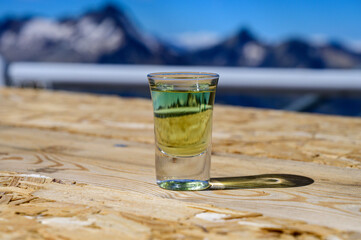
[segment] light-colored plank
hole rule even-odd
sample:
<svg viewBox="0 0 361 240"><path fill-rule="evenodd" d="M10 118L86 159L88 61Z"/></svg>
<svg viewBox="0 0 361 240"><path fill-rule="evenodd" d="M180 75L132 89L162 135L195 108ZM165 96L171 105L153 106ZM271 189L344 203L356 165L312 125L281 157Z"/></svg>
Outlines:
<svg viewBox="0 0 361 240"><path fill-rule="evenodd" d="M310 162L342 167L361 168L361 119L329 116L300 114L269 110L259 110L235 107L216 106L214 114L213 147L213 152L241 154ZM44 91L9 89L0 89L0 124L10 126L19 126L32 127L111 138L147 143L153 143L153 122L151 101L142 99L126 99L122 98L60 92L56 93Z"/></svg>
<svg viewBox="0 0 361 240"><path fill-rule="evenodd" d="M10 172L0 172L0 179L7 179L3 184L9 183L15 178L20 179L15 188L27 190L15 197L19 200L10 201L7 205L0 205L1 214L0 223L0 239L120 239L257 239L354 239L358 239L361 234L354 232L347 232L309 224L298 221L267 217L262 214L219 208L203 203L202 204L185 202L153 196L148 196L130 191L113 190L89 185L69 183L58 183L53 179L38 175L17 174ZM7 192L12 192L9 186Z"/></svg>
<svg viewBox="0 0 361 240"><path fill-rule="evenodd" d="M217 154L212 157L212 177L226 177L245 176L265 174L292 174L312 178L315 182L308 186L292 188L268 188L267 184L263 188L192 192L177 192L160 189L155 183L153 144L141 144L97 137L77 135L66 133L24 128L8 128L0 131L0 152L9 153L0 157L3 170L33 173L37 173L65 180L81 182L95 185L140 193L147 195L169 198L185 201L213 204L217 206L249 211L260 212L268 216L287 218L292 211L292 219L301 220L316 224L347 230L361 231L361 206L360 169L348 169L311 163L247 156L243 155ZM128 147L115 147L118 142Z"/></svg>
<svg viewBox="0 0 361 240"><path fill-rule="evenodd" d="M139 99L126 99L88 95L12 89L0 89L0 171L15 171L20 173L44 175L55 179L59 182L73 182L89 184L90 190L94 186L100 186L105 196L116 190L143 199L156 199L161 202L167 198L182 206L193 204L204 207L208 204L212 204L221 212L226 213L226 208L262 214L269 225L276 221L291 222L300 220L321 226L322 231L329 227L343 231L352 231L361 232L361 175L360 171L361 155L361 119L299 114L219 106L215 108L212 166L212 177L242 177L239 181L251 180L251 185L243 184L243 189L193 192L175 192L161 189L155 185L152 109L150 101ZM17 189L11 196L0 189L6 196L4 202L19 201L20 206L31 205L36 199L30 197L17 199L13 197L23 193ZM305 186L281 188L286 185L294 185L293 179L281 174L298 175L302 179L310 178L315 182ZM228 232L244 230L246 234L255 234L240 222L235 225L226 221L229 225ZM333 230L328 235L336 234L340 238L353 238L359 236ZM64 201L65 195L56 195L53 185L49 185L49 196L58 197L60 201ZM113 216L106 220L123 221L117 223L127 225L127 221ZM148 236L152 226L137 225L148 233L143 236ZM297 238L293 231L287 230L287 237ZM308 237L320 238L326 236L318 233ZM206 237L197 230L192 236ZM181 228L179 224L190 224L179 220L176 229ZM226 227L212 222L218 229ZM222 237L219 232L209 237ZM136 234L136 227L127 234ZM181 220L186 215L179 215ZM70 190L72 185L66 185ZM150 211L143 216L149 216Z"/></svg>

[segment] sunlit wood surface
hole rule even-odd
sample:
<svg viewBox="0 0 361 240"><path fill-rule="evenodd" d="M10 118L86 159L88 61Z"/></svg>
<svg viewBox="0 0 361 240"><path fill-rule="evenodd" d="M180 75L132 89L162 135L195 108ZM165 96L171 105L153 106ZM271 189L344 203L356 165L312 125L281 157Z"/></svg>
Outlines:
<svg viewBox="0 0 361 240"><path fill-rule="evenodd" d="M223 106L216 106L214 114L212 168L211 173L213 186L211 190L195 192L178 192L164 190L155 185L152 105L149 100L57 92L2 88L0 95L0 239L212 239L361 239L361 119L290 113L275 111Z"/></svg>

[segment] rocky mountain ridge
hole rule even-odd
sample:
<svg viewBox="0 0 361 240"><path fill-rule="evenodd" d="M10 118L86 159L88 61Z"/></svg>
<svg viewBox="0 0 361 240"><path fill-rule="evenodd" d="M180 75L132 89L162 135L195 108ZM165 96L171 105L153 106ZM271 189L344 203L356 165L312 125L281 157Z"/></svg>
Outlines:
<svg viewBox="0 0 361 240"><path fill-rule="evenodd" d="M344 69L361 68L361 54L350 50L338 43L331 43L320 45L316 45L301 39L289 39L277 44L266 44L256 37L247 29L242 29L236 34L208 48L191 51L178 51L168 43L153 36L142 32L134 25L120 8L113 5L107 5L100 9L87 12L80 16L55 20L40 17L10 18L0 21L0 54L9 61L63 62L138 64L194 65L225 66L303 68L340 68Z"/></svg>

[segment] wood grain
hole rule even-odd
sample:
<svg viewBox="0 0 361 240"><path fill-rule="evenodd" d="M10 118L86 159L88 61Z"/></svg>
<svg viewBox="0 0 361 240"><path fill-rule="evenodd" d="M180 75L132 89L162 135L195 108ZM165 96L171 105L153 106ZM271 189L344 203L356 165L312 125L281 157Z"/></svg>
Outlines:
<svg viewBox="0 0 361 240"><path fill-rule="evenodd" d="M216 177L259 176L263 174L293 174L313 179L314 183L303 187L281 188L262 187L243 189L191 192L175 192L161 189L155 185L152 110L149 100L98 96L15 89L0 89L0 170L5 171L0 179L1 213L11 217L7 227L22 226L24 231L10 231L12 235L7 235L5 227L0 227L0 233L10 239L14 236L28 236L33 228L37 230L39 240L51 236L57 239L85 239L95 232L101 233L105 229L114 238L122 234L134 239L167 237L174 238L183 236L202 239L209 238L268 239L276 238L295 239L359 239L361 230L361 179L360 166L361 120L357 118L345 118L216 106L214 124L213 151L211 176ZM46 225L37 219L43 213L30 210L45 207L58 211L80 210L64 219L49 220ZM209 221L194 217L206 212L230 215L221 221ZM54 227L59 222L83 221L78 227L62 233L63 227ZM48 176L51 181L33 178L25 179L20 173ZM24 214L16 214L15 208L9 207L12 201L15 207L26 209ZM88 207L107 214L83 211ZM164 233L165 226L171 226L170 236ZM59 212L47 218L64 218ZM269 232L266 224L279 226ZM84 227L84 223L96 223L96 227ZM121 227L119 231L110 227L111 223ZM125 207L119 207L123 201L130 203ZM235 217L253 214L251 218ZM157 204L164 205L164 209L160 210ZM32 228L27 227L30 223L36 225ZM16 181L22 181L24 188ZM78 238L73 237L78 230Z"/></svg>
<svg viewBox="0 0 361 240"><path fill-rule="evenodd" d="M221 239L357 239L361 234L354 232L339 231L334 229L312 225L299 221L266 217L261 214L220 208L207 204L201 204L179 201L127 191L115 190L110 191L106 188L82 184L58 182L54 179L45 177L41 175L29 175L10 172L0 172L0 179L3 190L10 199L7 203L0 203L0 209L2 214L0 220L0 238L5 239L98 239L102 238L113 239Z"/></svg>
<svg viewBox="0 0 361 240"><path fill-rule="evenodd" d="M214 113L213 146L214 153L223 153L244 154L250 156L258 156L317 163L327 165L361 169L361 118L352 118L316 115L298 114L287 112L223 106L216 106ZM151 101L142 99L131 99L59 92L55 94L51 92L29 90L7 89L0 89L0 124L7 126L20 126L46 129L126 140L144 143L153 143L153 121Z"/></svg>

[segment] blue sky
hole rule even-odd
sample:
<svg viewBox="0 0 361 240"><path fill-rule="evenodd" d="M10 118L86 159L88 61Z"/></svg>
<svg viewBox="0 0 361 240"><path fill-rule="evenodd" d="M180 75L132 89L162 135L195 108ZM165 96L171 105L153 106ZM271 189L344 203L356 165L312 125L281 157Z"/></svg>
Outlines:
<svg viewBox="0 0 361 240"><path fill-rule="evenodd" d="M349 42L361 46L361 0L222 0L115 0L111 1L122 6L128 14L140 28L163 38L182 41L186 43L188 39L197 36L200 41L215 41L226 37L234 33L242 27L247 26L259 36L266 40L275 41L294 36L300 36L320 41L324 39L334 39ZM108 2L100 0L0 0L0 17L11 15L21 16L28 15L40 15L52 18L79 14L89 9L95 8Z"/></svg>

